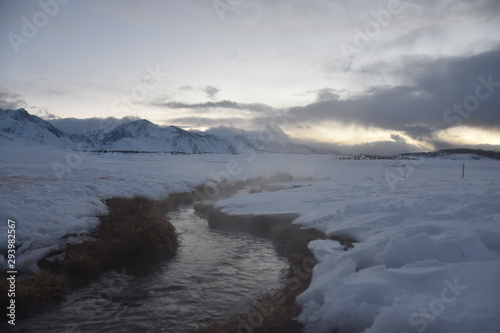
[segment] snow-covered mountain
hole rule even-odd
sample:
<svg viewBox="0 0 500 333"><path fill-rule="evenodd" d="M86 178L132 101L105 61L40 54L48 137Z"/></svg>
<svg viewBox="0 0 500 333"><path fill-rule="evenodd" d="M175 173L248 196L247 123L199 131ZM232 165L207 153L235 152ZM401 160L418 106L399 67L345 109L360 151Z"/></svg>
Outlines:
<svg viewBox="0 0 500 333"><path fill-rule="evenodd" d="M231 144L225 140L208 133L195 133L183 130L174 126L160 127L146 120L137 120L128 122L109 130L99 129L71 134L61 131L50 123L36 116L29 114L25 109L13 110L6 110L0 109L0 144L48 145L80 149L95 150L135 151L154 152L206 153L236 154L235 150Z"/></svg>
<svg viewBox="0 0 500 333"><path fill-rule="evenodd" d="M161 127L146 120L138 120L121 125L104 135L101 141L101 147L108 150L126 150L149 151L163 151L193 153L214 153L235 154L236 152L231 144L227 141L210 134L189 132L174 126L165 127Z"/></svg>
<svg viewBox="0 0 500 333"><path fill-rule="evenodd" d="M338 154L334 149L327 147L321 148L314 144L293 139L277 127L268 127L260 131L250 131L229 127L222 126L210 129L206 132L188 131L174 126L162 127L143 119L129 118L118 119L112 118L102 119L98 118L84 119L57 119L53 124L27 112L25 109L7 110L0 109L0 145L16 147L20 145L29 146L36 146L40 145L70 148L80 150L138 152L214 153L227 154L244 154L250 151L262 153L315 154ZM488 159L500 159L500 153L475 149L448 149L425 153L410 153L391 156L366 156L370 158L402 159L429 158L463 159L467 160Z"/></svg>
<svg viewBox="0 0 500 333"><path fill-rule="evenodd" d="M215 128L211 128L209 132L228 141L234 146L238 153L243 153L249 150L266 153L281 153L304 154L337 154L335 150L327 148L324 149L300 142L291 138L279 128L269 126L260 131L248 131L229 127L222 126Z"/></svg>
<svg viewBox="0 0 500 333"><path fill-rule="evenodd" d="M25 109L13 110L6 110L0 109L0 143L4 144L20 142L31 145L35 144L59 146L71 146L72 143L67 134L58 129L48 122L36 116L29 114Z"/></svg>
<svg viewBox="0 0 500 333"><path fill-rule="evenodd" d="M27 145L49 145L67 147L83 150L163 152L242 154L249 150L265 153L324 154L336 153L332 150L318 148L293 140L278 128L268 127L261 131L247 131L235 128L223 127L214 128L206 132L187 131L174 126L162 127L145 120L129 120L124 123L116 119L106 120L106 126L102 126L97 118L88 120L70 119L66 120L60 119L54 122L58 127L36 116L29 114L25 109L13 110L0 110L0 143L7 144L21 143ZM59 125L66 130L60 130Z"/></svg>

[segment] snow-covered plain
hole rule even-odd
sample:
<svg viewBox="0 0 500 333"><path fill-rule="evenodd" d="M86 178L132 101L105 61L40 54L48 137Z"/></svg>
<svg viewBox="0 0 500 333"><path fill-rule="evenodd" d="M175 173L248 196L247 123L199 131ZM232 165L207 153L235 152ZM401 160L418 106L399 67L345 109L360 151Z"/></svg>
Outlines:
<svg viewBox="0 0 500 333"><path fill-rule="evenodd" d="M344 332L500 332L500 161L490 161L429 159L416 161L379 160L375 161L340 160L332 156L263 154L229 155L137 155L80 153L47 147L3 146L0 150L1 159L0 182L0 235L6 235L8 218L16 220L17 254L17 270L37 272L36 262L50 251L73 241L78 237L61 238L68 234L78 235L86 233L99 224L96 215L107 213L103 200L109 197L143 195L153 198L165 198L171 193L191 190L209 180L241 180L259 176L269 176L280 170L304 179L288 185L286 190L250 194L219 201L217 205L229 214L299 214L294 223L321 231L328 235L350 237L360 241L346 253L337 242L326 240L313 241L308 245L319 262L314 268L312 285L296 299L304 309L299 319L306 324L307 331L315 333L330 332L337 326ZM0 252L6 254L6 242L1 241ZM6 268L5 258L0 255L0 267ZM465 178L461 179L462 163L466 165Z"/></svg>
<svg viewBox="0 0 500 333"><path fill-rule="evenodd" d="M107 213L107 207L101 200L116 196L129 197L141 195L157 199L168 197L169 193L188 191L207 180L209 170L217 170L227 158L222 155L203 155L185 156L140 154L136 155L112 154L102 155L62 150L45 146L0 147L0 153L2 157L0 175L0 220L0 234L7 235L7 218L16 221L16 236L18 247L16 257L16 266L19 271L35 272L39 269L34 264L51 251L77 239L73 237L61 238L69 233L74 236L87 233L98 225L98 215ZM6 253L7 244L2 240L0 249L2 254ZM6 269L7 262L0 255L0 266Z"/></svg>
<svg viewBox="0 0 500 333"><path fill-rule="evenodd" d="M16 268L20 271L35 273L39 270L35 264L48 253L57 248L66 246L68 242L77 241L79 237L67 237L68 234L73 236L84 235L98 225L98 215L107 213L107 208L102 200L116 196L129 197L141 195L156 199L166 198L171 193L189 191L210 180L231 182L261 175L270 175L282 168L283 155L260 155L250 152L244 155L228 155L212 154L190 155L150 154L101 154L86 152L78 152L50 146L12 142L7 145L0 145L0 235L7 235L7 219L16 220L16 238L18 247L16 255ZM3 239L0 243L0 268L7 269L7 263L5 259L7 244ZM218 186L210 186L201 193L209 198L216 198ZM307 158L298 158L296 162L307 163Z"/></svg>
<svg viewBox="0 0 500 333"><path fill-rule="evenodd" d="M308 245L319 263L314 267L312 285L296 299L303 309L299 319L310 333L330 333L338 326L341 332L500 332L500 163L496 161L467 161L429 159L417 161L333 161L319 172L330 179L295 182L295 187L276 192L258 193L218 201L217 206L227 213L237 215L297 213L301 215L293 222L307 228L314 228L330 236L350 237L358 240L353 249L346 251L335 241L317 239ZM465 177L461 179L462 161L466 164Z"/></svg>

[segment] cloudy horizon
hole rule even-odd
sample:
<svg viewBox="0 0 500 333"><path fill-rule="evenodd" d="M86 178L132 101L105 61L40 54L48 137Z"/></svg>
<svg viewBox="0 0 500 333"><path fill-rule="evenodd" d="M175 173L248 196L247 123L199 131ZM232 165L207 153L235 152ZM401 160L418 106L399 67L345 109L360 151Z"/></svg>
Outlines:
<svg viewBox="0 0 500 333"><path fill-rule="evenodd" d="M0 30L2 34L0 57L0 108L22 108L45 119L74 118L105 118L146 119L160 125L174 125L189 129L205 130L213 127L228 126L250 131L276 125L290 138L327 144L356 153L394 153L461 147L500 150L500 11L500 3L494 0L458 1L336 1L228 1L224 0L148 1L102 1L50 0L16 2L0 0Z"/></svg>

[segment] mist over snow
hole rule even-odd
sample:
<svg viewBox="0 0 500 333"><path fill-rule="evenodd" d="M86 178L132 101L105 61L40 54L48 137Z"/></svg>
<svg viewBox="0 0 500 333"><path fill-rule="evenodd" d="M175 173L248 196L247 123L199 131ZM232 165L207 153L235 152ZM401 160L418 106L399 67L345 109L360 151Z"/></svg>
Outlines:
<svg viewBox="0 0 500 333"><path fill-rule="evenodd" d="M113 128L117 127L122 124L138 120L140 119L136 117L112 118L114 117L103 118L99 118L96 117L92 118L85 119L73 118L62 118L52 119L48 121L61 130L69 134L84 134L90 132L97 131L106 127L108 128L108 131Z"/></svg>
<svg viewBox="0 0 500 333"><path fill-rule="evenodd" d="M279 153L312 154L336 154L337 152L333 145L303 140L295 139L286 134L278 126L268 126L260 130L247 130L224 126L220 126L215 128L211 128L206 131L217 136L225 139L232 143L238 153L245 153L249 151Z"/></svg>

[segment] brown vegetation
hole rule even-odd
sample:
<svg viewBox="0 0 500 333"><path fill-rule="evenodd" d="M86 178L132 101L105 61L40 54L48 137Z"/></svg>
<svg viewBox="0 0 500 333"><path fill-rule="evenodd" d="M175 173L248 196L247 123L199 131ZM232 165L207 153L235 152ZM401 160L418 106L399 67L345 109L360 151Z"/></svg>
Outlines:
<svg viewBox="0 0 500 333"><path fill-rule="evenodd" d="M153 262L157 259L167 258L175 255L179 242L175 229L162 211L160 202L141 197L132 198L113 198L105 201L110 210L109 215L99 216L100 224L97 230L92 233L93 240L87 240L81 243L70 245L64 250L66 254L64 260L44 264L48 269L67 276L72 284L78 284L97 277L101 273L113 268L118 269L140 262Z"/></svg>
<svg viewBox="0 0 500 333"><path fill-rule="evenodd" d="M16 314L16 318L21 318L35 311L39 311L61 299L64 294L64 284L61 278L54 274L47 272L43 272L24 281L16 281L15 298ZM6 279L2 279L0 282L0 298L2 306L4 309L9 303L8 293L9 287ZM5 316L1 321L6 321L10 317Z"/></svg>
<svg viewBox="0 0 500 333"><path fill-rule="evenodd" d="M191 193L174 194L163 200L155 201L143 197L125 198L112 198L105 201L110 211L108 215L99 216L100 225L91 235L91 240L69 246L63 251L53 252L50 256L64 254L64 259L51 262L44 260L39 264L45 272L17 283L16 303L19 317L41 309L45 306L61 299L68 287L76 286L98 277L102 273L113 268L120 269L128 266L174 256L179 245L178 236L174 227L168 220L165 213L191 203L196 200L219 199L232 195L245 186L258 186L260 190L274 190L267 185L272 182L291 181L291 176L284 174L277 174L267 179L258 178L239 183L222 182L209 189L215 189L217 193L216 197L206 196L209 192L205 186L201 186ZM263 295L253 303L249 305L246 313L234 317L223 323L215 323L201 327L196 332L205 333L248 331L258 333L301 332L302 325L293 319L299 314L300 309L295 302L296 297L309 286L312 270L316 262L306 245L312 240L325 237L322 233L311 230L301 230L298 226L288 223L295 216L289 215L271 217L265 216L238 217L226 215L210 206L203 206L202 213L206 214L210 225L217 228L236 229L254 233L271 238L275 244L278 255L288 258L289 265L282 288ZM6 280L1 280L0 287L2 305L6 299L8 287ZM336 237L331 239L340 241L347 249L352 247L353 239Z"/></svg>
<svg viewBox="0 0 500 333"><path fill-rule="evenodd" d="M80 285L98 277L102 273L113 268L120 269L125 266L171 257L175 254L179 243L177 232L165 215L165 207L176 207L190 200L188 195L182 194L172 195L170 199L155 201L143 197L125 198L113 198L105 201L110 211L108 215L99 216L101 224L91 235L92 240L87 240L81 243L71 245L62 251L52 252L50 256L64 254L64 259L51 262L43 259L39 264L44 271L40 274L27 278L20 275L25 280L19 280L16 285L16 301L17 317L22 317L34 311L42 309L47 305L62 297L68 288ZM3 279L0 283L0 290L3 305L7 300L7 282Z"/></svg>

